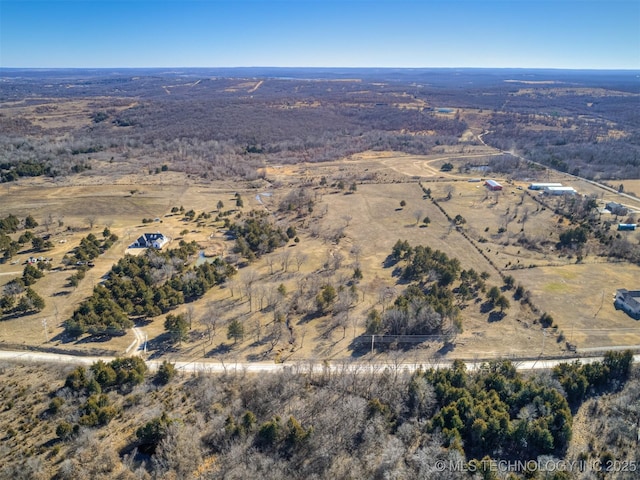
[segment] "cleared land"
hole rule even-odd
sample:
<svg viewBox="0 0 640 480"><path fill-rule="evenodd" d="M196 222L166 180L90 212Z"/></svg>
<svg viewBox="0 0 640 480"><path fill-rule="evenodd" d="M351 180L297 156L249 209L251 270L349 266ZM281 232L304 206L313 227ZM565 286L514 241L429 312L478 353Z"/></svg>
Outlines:
<svg viewBox="0 0 640 480"><path fill-rule="evenodd" d="M26 344L89 351L124 352L135 339L133 332L105 343L63 341L61 323L142 232L161 231L173 239L196 240L207 254L229 254L234 243L224 237L220 222L186 223L183 216L169 213L173 205L214 214L219 200L231 209L236 191L245 199L244 212L256 209L272 212L277 222L276 207L291 190L302 186L312 191L316 202L313 215L295 221L301 241L269 255L241 270L230 285L210 291L203 298L177 311L192 310L191 340L167 355L193 358L280 359L351 357L354 337L364 333L364 319L369 308L383 309L388 301L380 293L385 287L398 295L404 288L384 262L399 238L413 245L428 245L460 260L462 267L491 274L487 284L501 286L500 273L513 275L531 294L534 306L552 315L558 328L550 329L544 348L544 355L563 354L566 339L582 348L640 344L640 324L612 307L612 296L616 288L631 288L639 276L639 268L624 264L608 264L603 258L588 256L579 264L569 255L558 255L553 246L565 223L521 184L506 182L503 192L489 192L481 182L469 182L475 175L440 172L441 164L500 153L483 146L461 153L459 148L449 148L440 155L424 157L387 152L365 153L337 162L267 168L266 180L242 185L191 180L178 173L122 176L116 185L108 184L108 177L87 172L74 179L81 186L59 185L48 181L26 180L2 186L0 199L6 210L22 217L37 211L41 218L63 218L64 227L51 227L55 248L48 254L58 266L62 256L90 232L88 222L92 218L96 235L107 225L121 239L99 259L77 289L67 288L65 280L73 271L51 271L34 288L47 299L47 308L39 314L0 322L0 337L6 345ZM451 357L530 356L542 353L543 334L535 312L513 300L503 319L492 323L476 304L462 310L463 330L451 351L440 350L442 344L425 345L414 354L427 357L446 353ZM291 331L275 331L272 314L261 310L262 303L282 283L289 293L312 281L350 276L357 262L364 276L358 285L358 299L351 310L348 328L336 328L329 318L293 318ZM164 328L162 315L143 327L153 354L158 355ZM245 339L234 346L226 337L226 323L237 318L245 327ZM213 307L221 318L211 342L199 320ZM555 175L551 180L561 180L585 193L601 191L596 185ZM4 284L30 254L24 251L15 258L19 263L0 266ZM260 287L250 302L243 290L243 281L250 275ZM524 234L543 246L531 251L516 242ZM357 183L357 191L348 193L335 187L338 180ZM456 228L449 219L461 215L466 222ZM338 258L339 267L330 273L325 266ZM142 217L162 220L142 225ZM41 322L48 320L48 342ZM423 188L429 188L434 201L425 197ZM317 185L322 177L329 179L325 187ZM427 216L432 221L426 228L421 221ZM615 195L605 193L599 203ZM283 258L287 256L289 265L284 269Z"/></svg>

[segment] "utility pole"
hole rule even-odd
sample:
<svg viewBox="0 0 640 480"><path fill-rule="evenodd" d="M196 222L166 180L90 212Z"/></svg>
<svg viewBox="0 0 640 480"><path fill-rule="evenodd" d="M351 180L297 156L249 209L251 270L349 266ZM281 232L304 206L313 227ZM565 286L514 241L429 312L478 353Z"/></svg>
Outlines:
<svg viewBox="0 0 640 480"><path fill-rule="evenodd" d="M47 320L45 317L42 321L42 323L44 331L45 339L45 343L49 341L48 335Z"/></svg>

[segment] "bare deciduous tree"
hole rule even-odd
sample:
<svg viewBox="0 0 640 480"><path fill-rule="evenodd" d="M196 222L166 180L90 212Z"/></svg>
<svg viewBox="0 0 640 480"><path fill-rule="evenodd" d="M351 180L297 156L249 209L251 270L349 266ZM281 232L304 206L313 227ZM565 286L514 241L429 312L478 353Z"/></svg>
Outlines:
<svg viewBox="0 0 640 480"><path fill-rule="evenodd" d="M220 314L218 310L217 306L215 302L209 302L207 305L207 309L204 315L200 318L200 322L205 328L207 332L208 336L209 342L212 342L214 335L215 337L217 325L219 324Z"/></svg>
<svg viewBox="0 0 640 480"><path fill-rule="evenodd" d="M256 271L252 269L248 270L245 270L241 276L240 281L242 282L244 294L248 297L249 307L249 311L252 312L253 304L253 296L255 289L255 284L258 279L258 275Z"/></svg>
<svg viewBox="0 0 640 480"><path fill-rule="evenodd" d="M283 271L286 272L288 271L289 265L291 258L291 251L287 248L285 248L280 254L280 260L281 266Z"/></svg>
<svg viewBox="0 0 640 480"><path fill-rule="evenodd" d="M449 184L447 185L446 185L444 189L445 197L446 200L451 200L455 192L455 188L453 185Z"/></svg>
<svg viewBox="0 0 640 480"><path fill-rule="evenodd" d="M95 215L90 215L86 217L84 221L88 224L90 229L92 230L97 220Z"/></svg>
<svg viewBox="0 0 640 480"><path fill-rule="evenodd" d="M308 258L307 254L299 250L295 254L294 258L296 265L298 273L299 272L302 265L306 262Z"/></svg>
<svg viewBox="0 0 640 480"><path fill-rule="evenodd" d="M188 321L190 331L192 328L195 310L193 305L189 304L186 309L185 314L187 322Z"/></svg>

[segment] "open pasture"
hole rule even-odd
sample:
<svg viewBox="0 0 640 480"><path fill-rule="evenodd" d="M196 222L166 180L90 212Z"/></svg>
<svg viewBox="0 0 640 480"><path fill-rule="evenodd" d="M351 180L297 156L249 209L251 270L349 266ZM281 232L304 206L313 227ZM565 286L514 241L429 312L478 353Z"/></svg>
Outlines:
<svg viewBox="0 0 640 480"><path fill-rule="evenodd" d="M223 210L235 209L235 192L244 198L243 211L264 210L280 225L294 224L301 242L269 254L244 268L227 286L214 288L198 300L178 308L177 313L189 311L193 321L190 339L171 355L198 358L229 354L238 359L291 358L343 358L351 355L352 338L365 332L365 317L370 308L384 309L389 301L380 294L385 287L398 295L405 288L386 261L397 239L439 250L461 261L462 268L489 273L488 286L502 286L500 274L511 275L530 293L533 306L552 315L558 327L546 340L544 354L563 354L563 338L583 347L640 344L634 322L614 310L610 298L615 288L633 288L634 268L624 264L611 265L596 257L588 255L579 266L571 255L558 255L554 247L560 232L569 224L537 200L538 193L527 191L525 183L512 183L499 178L505 187L501 192L491 192L480 182L469 182L473 175L439 171L442 164L491 154L490 148L466 146L464 153L454 146L435 156L424 157L386 152L365 152L340 161L264 168L265 180L239 183L198 181L173 171L150 176L145 173L125 175L109 185L107 176L84 174L75 179L81 185L62 185L37 179L25 180L0 188L0 199L10 212L22 217L32 213L39 222L51 217L55 248L49 255L57 261L91 231L98 235L106 225L121 239L99 259L76 290L64 286L71 271L52 271L36 285L48 304L41 314L3 321L0 335L5 342L41 345L44 338L42 320L47 317L50 339L61 332L60 324L142 232L161 231L173 239L196 240L207 254L231 254L234 241L225 238L221 222L205 221L198 225L169 210L175 206L216 215L218 201L224 202ZM539 314L512 298L512 292L505 291L512 304L501 321L489 322L489 314L473 303L461 309L463 331L449 355L469 358L507 355L526 356L542 353L542 332L537 320ZM291 331L282 333L277 345L270 348L266 339L274 337L273 312L260 306L281 284L291 293L310 282L318 288L325 282L349 278L357 265L363 273L348 329L331 327L332 318L291 317ZM313 213L301 220L277 212L279 203L293 189L309 189L315 201ZM96 348L122 353L135 338L131 332L106 342L57 343L58 348L89 349ZM245 325L245 338L234 347L226 337L226 325L235 318ZM142 326L154 346L164 337L163 315ZM2 284L20 273L27 253L18 254L19 265L0 265ZM210 340L201 320L215 310L221 321ZM562 279L579 268L590 281L563 283ZM426 358L436 355L439 345L416 350L418 356ZM250 300L243 285L250 276L258 287ZM576 189L599 189L592 185L575 179ZM583 305L578 310L568 307L567 296ZM143 218L159 219L150 224L141 224ZM463 221L456 225L451 220L459 216ZM612 324L615 331L604 333ZM343 180L345 189L336 187Z"/></svg>

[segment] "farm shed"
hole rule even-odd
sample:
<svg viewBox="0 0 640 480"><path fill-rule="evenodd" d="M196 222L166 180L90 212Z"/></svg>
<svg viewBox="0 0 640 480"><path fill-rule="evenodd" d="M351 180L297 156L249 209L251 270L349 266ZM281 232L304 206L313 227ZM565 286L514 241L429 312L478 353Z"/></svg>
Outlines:
<svg viewBox="0 0 640 480"><path fill-rule="evenodd" d="M488 187L490 190L495 191L499 191L503 188L501 184L494 180L488 179L490 180L486 180L484 185Z"/></svg>
<svg viewBox="0 0 640 480"><path fill-rule="evenodd" d="M545 188L552 187L560 187L564 186L560 183L531 183L528 188L528 189L533 190L544 190Z"/></svg>
<svg viewBox="0 0 640 480"><path fill-rule="evenodd" d="M573 195L577 194L577 191L572 187L562 186L560 187L547 187L544 189L544 193L550 195Z"/></svg>
<svg viewBox="0 0 640 480"><path fill-rule="evenodd" d="M618 224L618 230L621 231L632 231L636 230L637 224L625 224L622 223Z"/></svg>
<svg viewBox="0 0 640 480"><path fill-rule="evenodd" d="M608 202L606 205L606 209L614 215L627 215L628 211L628 209L623 205L619 203L615 202Z"/></svg>
<svg viewBox="0 0 640 480"><path fill-rule="evenodd" d="M640 290L630 291L626 289L617 289L615 297L614 305L617 309L621 309L633 318L640 319Z"/></svg>

